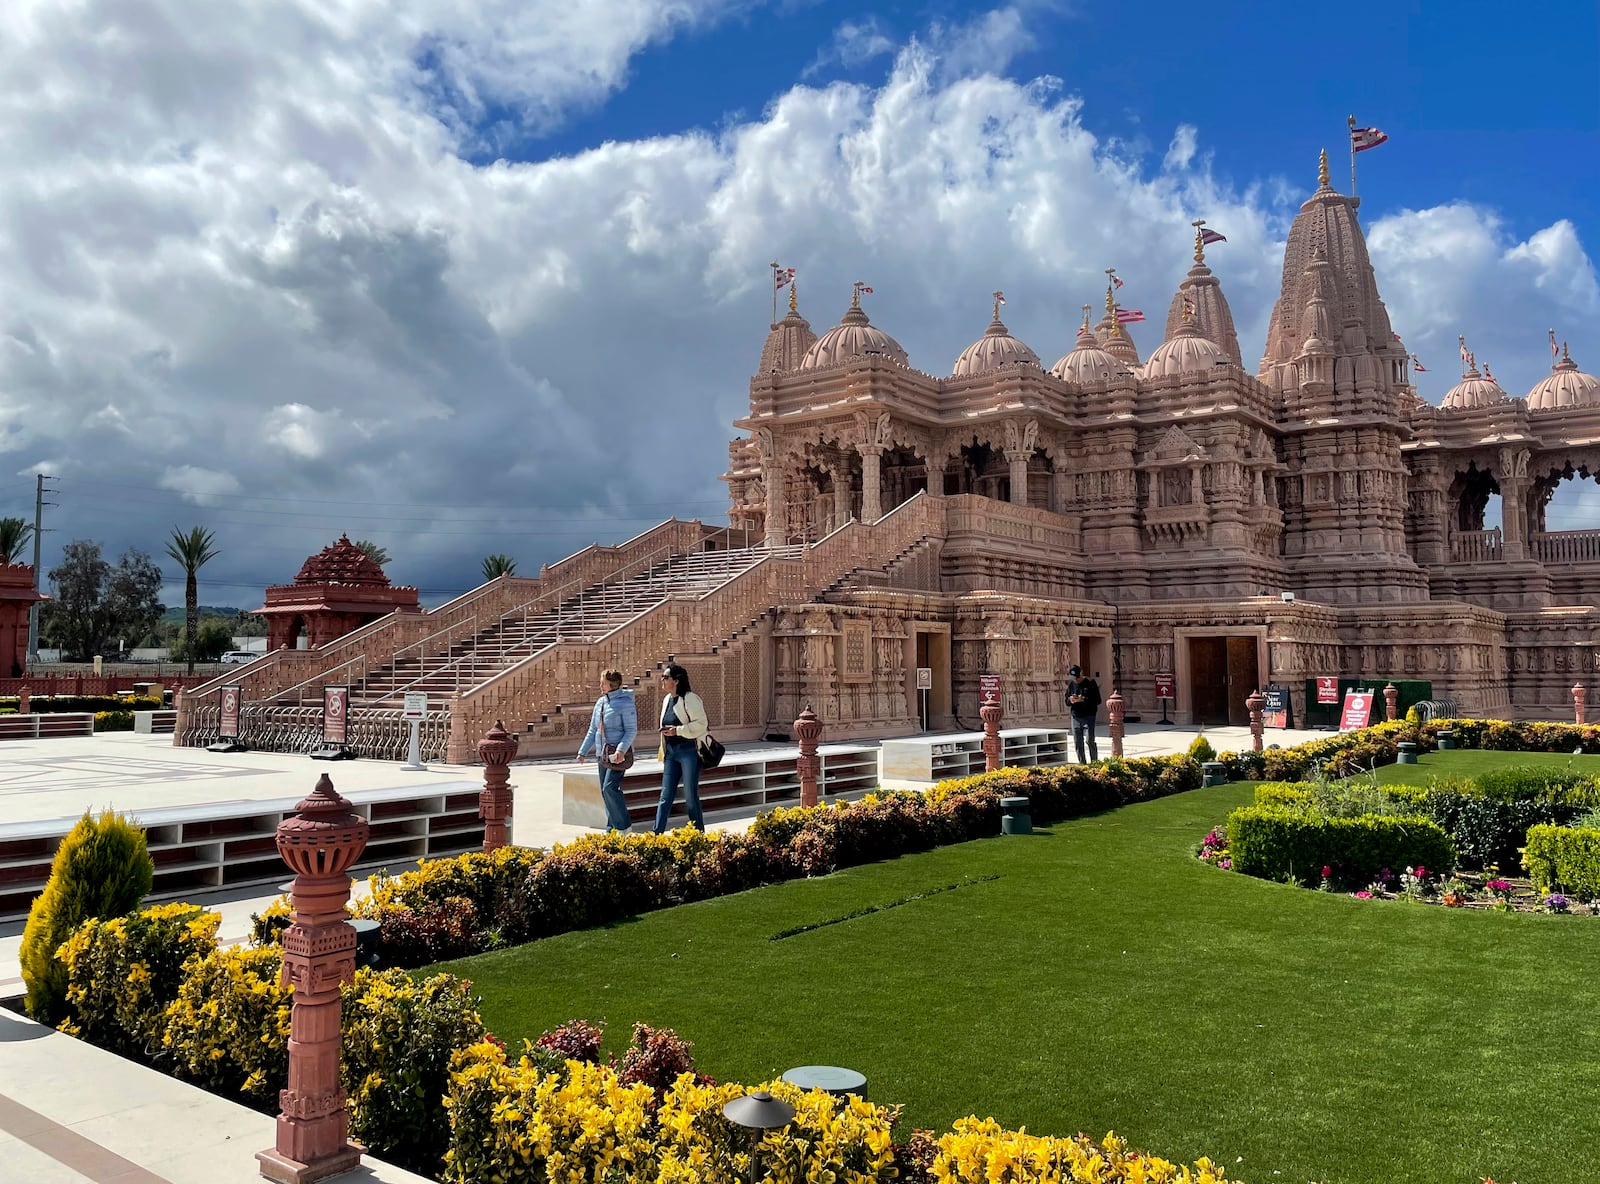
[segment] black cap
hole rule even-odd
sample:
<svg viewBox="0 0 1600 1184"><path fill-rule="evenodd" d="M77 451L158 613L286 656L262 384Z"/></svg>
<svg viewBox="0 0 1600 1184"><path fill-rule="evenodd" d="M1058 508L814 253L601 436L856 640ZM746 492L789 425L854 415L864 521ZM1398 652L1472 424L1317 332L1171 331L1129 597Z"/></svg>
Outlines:
<svg viewBox="0 0 1600 1184"><path fill-rule="evenodd" d="M1069 667L1069 675L1076 677L1080 675L1081 671L1081 666L1074 664Z"/></svg>

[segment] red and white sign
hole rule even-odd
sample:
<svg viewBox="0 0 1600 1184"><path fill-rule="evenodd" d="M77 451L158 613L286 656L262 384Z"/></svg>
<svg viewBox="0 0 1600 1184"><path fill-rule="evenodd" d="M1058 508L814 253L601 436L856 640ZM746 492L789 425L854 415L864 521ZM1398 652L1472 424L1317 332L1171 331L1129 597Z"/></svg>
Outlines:
<svg viewBox="0 0 1600 1184"><path fill-rule="evenodd" d="M345 744L347 736L348 686L324 686L324 714L323 741L329 744Z"/></svg>
<svg viewBox="0 0 1600 1184"><path fill-rule="evenodd" d="M428 708L428 697L426 692L407 692L404 697L404 704L402 716L403 721L421 721L426 719Z"/></svg>
<svg viewBox="0 0 1600 1184"><path fill-rule="evenodd" d="M1317 685L1317 704L1322 705L1334 705L1339 702L1336 677L1318 677L1316 681Z"/></svg>
<svg viewBox="0 0 1600 1184"><path fill-rule="evenodd" d="M917 682L916 683L918 690L931 690L932 686L932 668L918 667L916 671Z"/></svg>
<svg viewBox="0 0 1600 1184"><path fill-rule="evenodd" d="M224 686L220 692L220 717L219 736L237 740L239 733L242 695L240 686Z"/></svg>
<svg viewBox="0 0 1600 1184"><path fill-rule="evenodd" d="M1352 691L1347 692L1343 706L1340 728L1340 732L1360 729L1368 726L1373 705L1374 694L1370 691Z"/></svg>
<svg viewBox="0 0 1600 1184"><path fill-rule="evenodd" d="M1159 673L1154 676L1155 690L1155 697L1159 700L1175 700L1175 679L1171 673Z"/></svg>
<svg viewBox="0 0 1600 1184"><path fill-rule="evenodd" d="M1000 703L1002 698L1002 681L999 675L979 675L980 703Z"/></svg>

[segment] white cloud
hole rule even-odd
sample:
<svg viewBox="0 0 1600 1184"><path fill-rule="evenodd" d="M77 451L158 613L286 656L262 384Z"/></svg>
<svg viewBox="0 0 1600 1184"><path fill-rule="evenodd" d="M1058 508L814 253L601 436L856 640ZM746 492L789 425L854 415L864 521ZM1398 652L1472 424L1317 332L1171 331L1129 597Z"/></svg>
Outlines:
<svg viewBox="0 0 1600 1184"><path fill-rule="evenodd" d="M820 331L843 311L856 277L875 285L868 309L926 370L942 373L987 323L991 289L1007 290L1007 322L1049 362L1070 347L1082 302L1098 304L1108 264L1128 279L1123 299L1152 316L1138 339L1148 353L1173 288L1189 264L1190 219L1201 215L1229 237L1210 257L1233 304L1247 358L1259 351L1281 268L1282 235L1303 191L1229 188L1210 177L1202 132L1180 126L1159 170L1135 147L1105 143L1082 125L1083 102L1054 78L1019 84L995 76L1028 41L1028 7L1013 4L901 46L880 85L791 86L757 118L717 130L610 143L556 160L475 165L484 149L624 86L631 54L743 5L615 0L578 5L430 0L266 0L222 6L186 0L13 4L0 19L0 118L9 164L0 175L0 471L64 473L53 537L155 547L148 523L163 512L91 484L109 472L175 507L204 499L223 552L205 575L241 585L204 598L245 603L344 530L390 547L395 578L438 590L470 586L483 553L508 551L526 570L593 540L618 540L672 513L715 520L726 506L718 474L770 316L767 260L799 268L801 307ZM1582 246L1564 223L1515 242L1484 210L1447 206L1380 221L1372 230L1379 281L1409 346L1430 349L1464 327L1516 326L1494 358L1497 372L1534 378L1545 324L1592 324L1594 276ZM867 20L861 52L881 50Z"/></svg>
<svg viewBox="0 0 1600 1184"><path fill-rule="evenodd" d="M835 29L831 44L820 52L802 74L802 78L813 78L835 64L854 70L877 58L895 54L900 45L889 36L886 27L876 14L869 13L864 20L846 20Z"/></svg>

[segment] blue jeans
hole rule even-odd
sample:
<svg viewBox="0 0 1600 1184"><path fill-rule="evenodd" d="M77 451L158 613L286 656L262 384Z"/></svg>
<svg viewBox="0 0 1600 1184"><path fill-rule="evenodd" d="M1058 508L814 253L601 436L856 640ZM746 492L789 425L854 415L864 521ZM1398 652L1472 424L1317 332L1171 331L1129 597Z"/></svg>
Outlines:
<svg viewBox="0 0 1600 1184"><path fill-rule="evenodd" d="M700 765L695 743L691 741L678 741L668 738L665 745L662 789L654 823L654 833L663 833L667 828L680 781L683 786L688 816L691 823L704 832L705 826L698 793Z"/></svg>
<svg viewBox="0 0 1600 1184"><path fill-rule="evenodd" d="M631 828L631 817L621 786L625 771L603 757L598 761L600 788L606 813L608 829L626 832Z"/></svg>

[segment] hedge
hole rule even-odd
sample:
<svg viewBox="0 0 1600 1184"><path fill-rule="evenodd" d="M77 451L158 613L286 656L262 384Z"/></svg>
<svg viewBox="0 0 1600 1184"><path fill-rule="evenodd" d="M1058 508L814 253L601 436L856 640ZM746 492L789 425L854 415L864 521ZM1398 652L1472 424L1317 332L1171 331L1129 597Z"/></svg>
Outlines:
<svg viewBox="0 0 1600 1184"><path fill-rule="evenodd" d="M53 696L30 696L29 714L125 712L159 710L165 706L162 697L122 697L114 695L57 695ZM0 713L16 713L20 705L20 696L0 697Z"/></svg>
<svg viewBox="0 0 1600 1184"><path fill-rule="evenodd" d="M1278 806L1252 806L1233 811L1227 820L1228 852L1235 870L1262 878L1314 886L1320 883L1324 866L1330 868L1330 878L1338 885L1362 888L1377 878L1380 870L1422 866L1435 873L1451 872L1457 864L1456 852L1447 834L1436 824L1419 816L1366 815L1349 819Z"/></svg>
<svg viewBox="0 0 1600 1184"><path fill-rule="evenodd" d="M1523 865L1540 893L1559 891L1587 901L1600 900L1600 830L1572 828L1550 825L1535 825L1527 831Z"/></svg>

